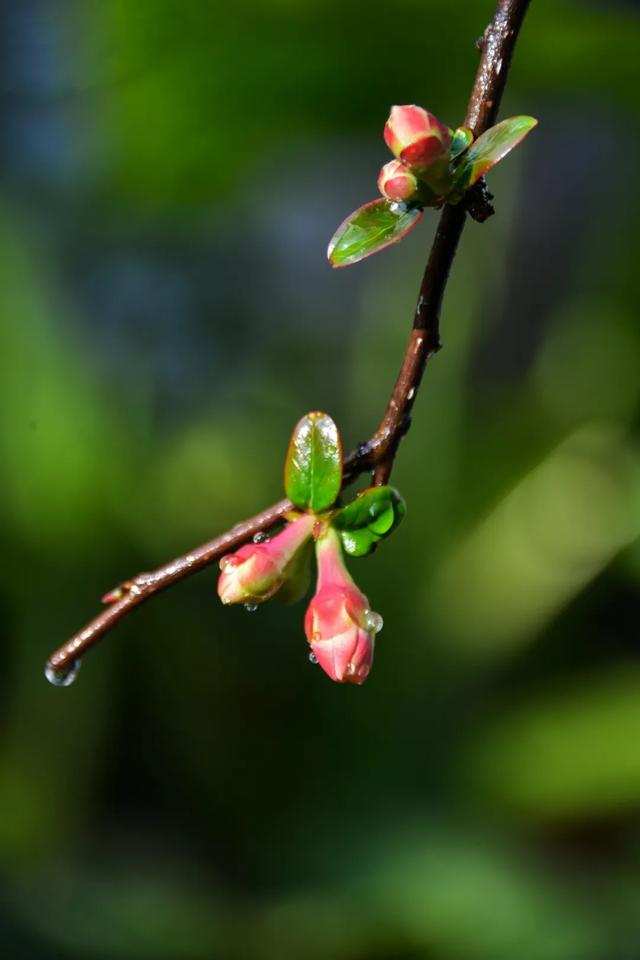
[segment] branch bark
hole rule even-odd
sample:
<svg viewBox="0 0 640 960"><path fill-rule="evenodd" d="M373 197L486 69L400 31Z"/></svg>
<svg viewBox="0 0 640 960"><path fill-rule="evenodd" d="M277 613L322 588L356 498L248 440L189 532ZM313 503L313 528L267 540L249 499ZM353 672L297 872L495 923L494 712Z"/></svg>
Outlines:
<svg viewBox="0 0 640 960"><path fill-rule="evenodd" d="M343 484L348 484L364 472L373 471L375 484L383 484L388 481L399 445L410 426L412 410L428 360L440 347L439 319L444 292L467 214L463 203L444 207L423 276L412 327L400 370L381 422L374 434L346 458ZM149 573L143 573L122 584L103 598L106 608L83 629L52 654L47 664L48 671L61 675L73 668L75 662L129 612L156 593L211 564L258 534L269 530L293 508L289 500L282 500L203 545ZM530 0L499 0L495 13L478 44L481 50L481 56L464 123L477 136L494 123L505 86L516 41ZM469 211L477 217L469 203Z"/></svg>

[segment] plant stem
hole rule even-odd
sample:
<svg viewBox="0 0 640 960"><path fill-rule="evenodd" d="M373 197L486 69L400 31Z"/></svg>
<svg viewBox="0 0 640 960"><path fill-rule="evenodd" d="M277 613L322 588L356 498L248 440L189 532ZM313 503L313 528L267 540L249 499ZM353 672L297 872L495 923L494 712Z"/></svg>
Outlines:
<svg viewBox="0 0 640 960"><path fill-rule="evenodd" d="M454 206L446 205L441 216L422 280L412 328L399 373L380 425L374 434L347 457L344 472L345 486L365 471L373 471L375 484L388 482L400 442L409 428L411 413L428 359L440 349L439 320L442 300L466 217L464 204ZM109 593L104 599L107 606L95 619L51 655L48 665L52 670L64 672L130 611L156 593L218 560L221 556L234 550L258 533L269 530L293 508L289 500L282 500L203 545L149 573L140 574ZM495 14L479 42L481 56L464 123L477 136L494 123L506 83L514 47L530 0L499 0Z"/></svg>

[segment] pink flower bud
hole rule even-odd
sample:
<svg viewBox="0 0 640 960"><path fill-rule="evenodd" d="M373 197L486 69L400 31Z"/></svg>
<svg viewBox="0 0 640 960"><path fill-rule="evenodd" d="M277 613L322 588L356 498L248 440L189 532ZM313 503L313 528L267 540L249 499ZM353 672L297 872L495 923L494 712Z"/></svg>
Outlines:
<svg viewBox="0 0 640 960"><path fill-rule="evenodd" d="M311 536L315 520L313 515L304 515L289 523L282 531L271 538L262 542L246 544L235 553L224 556L220 561L221 574L218 581L218 593L223 604L246 603L258 603L268 599L278 591L294 568L298 552Z"/></svg>
<svg viewBox="0 0 640 960"><path fill-rule="evenodd" d="M411 171L400 160L393 160L384 165L380 172L377 183L381 194L390 201L399 202L406 202L416 198L419 190L418 181Z"/></svg>
<svg viewBox="0 0 640 960"><path fill-rule="evenodd" d="M395 156L413 170L422 173L438 162L449 158L451 138L449 129L434 116L422 108L414 105L393 106L384 130L385 141Z"/></svg>
<svg viewBox="0 0 640 960"><path fill-rule="evenodd" d="M315 658L323 669L334 681L362 684L368 675L372 664L374 649L375 635L382 627L382 618L371 610L367 598L359 591L345 567L339 537L335 530L331 528L318 541L316 547L319 574L316 594L311 601L305 617L305 632Z"/></svg>

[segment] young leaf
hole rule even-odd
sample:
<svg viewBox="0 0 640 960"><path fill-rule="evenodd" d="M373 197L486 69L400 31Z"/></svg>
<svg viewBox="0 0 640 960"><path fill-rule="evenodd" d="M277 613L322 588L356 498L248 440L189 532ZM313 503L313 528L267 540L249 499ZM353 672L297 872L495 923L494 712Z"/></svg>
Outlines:
<svg viewBox="0 0 640 960"><path fill-rule="evenodd" d="M367 488L358 494L353 501L335 515L332 522L340 534L345 551L352 556L362 556L368 554L379 541L390 534L401 521L405 514L405 502L397 491L389 486Z"/></svg>
<svg viewBox="0 0 640 960"><path fill-rule="evenodd" d="M367 529L357 531L340 531L341 540L345 552L351 556L356 557L365 556L371 552L377 540L373 536Z"/></svg>
<svg viewBox="0 0 640 960"><path fill-rule="evenodd" d="M327 254L329 261L334 268L342 268L365 258L400 240L415 227L424 214L420 207L397 203L392 203L385 199L378 199L363 205L347 217L335 232L329 244Z"/></svg>
<svg viewBox="0 0 640 960"><path fill-rule="evenodd" d="M473 141L473 135L472 131L464 127L458 127L452 136L450 151L450 159L453 160L466 150Z"/></svg>
<svg viewBox="0 0 640 960"><path fill-rule="evenodd" d="M455 184L458 189L466 190L496 164L520 142L537 123L535 118L527 116L516 116L503 121L488 130L479 137L462 156L455 173Z"/></svg>
<svg viewBox="0 0 640 960"><path fill-rule="evenodd" d="M334 421L326 414L321 412L311 412L302 418L293 430L285 463L285 493L296 507L320 513L332 506L340 491L342 480L342 446L340 436Z"/></svg>

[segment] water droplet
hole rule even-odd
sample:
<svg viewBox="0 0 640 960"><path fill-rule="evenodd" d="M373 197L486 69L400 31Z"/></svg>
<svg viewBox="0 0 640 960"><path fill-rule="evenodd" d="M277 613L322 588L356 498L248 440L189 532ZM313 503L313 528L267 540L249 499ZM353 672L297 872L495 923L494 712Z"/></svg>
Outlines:
<svg viewBox="0 0 640 960"><path fill-rule="evenodd" d="M48 661L45 666L45 676L49 683L55 686L61 687L65 687L69 686L73 683L77 676L82 662L78 658L69 668L56 671Z"/></svg>
<svg viewBox="0 0 640 960"><path fill-rule="evenodd" d="M252 539L254 543L264 543L269 542L270 538L266 532L260 531L254 535Z"/></svg>
<svg viewBox="0 0 640 960"><path fill-rule="evenodd" d="M383 619L379 613L368 609L364 614L363 619L363 627L367 632L375 634L379 633L383 627Z"/></svg>
<svg viewBox="0 0 640 960"><path fill-rule="evenodd" d="M310 652L308 656L309 663L314 664L314 665L318 663L318 659L314 652Z"/></svg>
<svg viewBox="0 0 640 960"><path fill-rule="evenodd" d="M407 208L407 204L400 202L392 202L389 207L392 213L399 214L406 212Z"/></svg>
<svg viewBox="0 0 640 960"><path fill-rule="evenodd" d="M356 673L356 668L353 662L349 662L345 669L344 676L354 676Z"/></svg>
<svg viewBox="0 0 640 960"><path fill-rule="evenodd" d="M254 602L248 602L244 604L244 608L247 612L251 613L255 612L258 608L258 604Z"/></svg>

